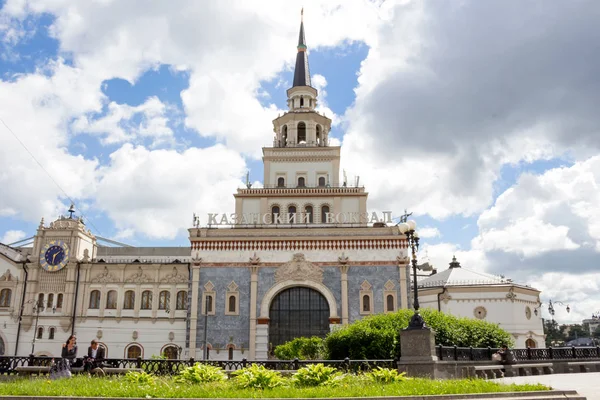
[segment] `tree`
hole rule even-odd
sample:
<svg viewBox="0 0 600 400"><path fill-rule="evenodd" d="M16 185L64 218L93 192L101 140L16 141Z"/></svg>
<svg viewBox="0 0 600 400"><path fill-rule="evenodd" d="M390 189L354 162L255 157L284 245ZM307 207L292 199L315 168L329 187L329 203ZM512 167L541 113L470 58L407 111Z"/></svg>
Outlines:
<svg viewBox="0 0 600 400"><path fill-rule="evenodd" d="M544 332L546 336L546 347L549 347L563 344L567 338L564 333L565 327L564 325L559 327L558 323L553 319L551 320L545 320L543 326L544 324Z"/></svg>
<svg viewBox="0 0 600 400"><path fill-rule="evenodd" d="M598 325L595 329L592 335L594 339L600 339L600 325Z"/></svg>
<svg viewBox="0 0 600 400"><path fill-rule="evenodd" d="M576 340L574 339L589 337L589 330L585 329L581 324L573 324L575 325L571 325L567 335L566 340L567 341Z"/></svg>

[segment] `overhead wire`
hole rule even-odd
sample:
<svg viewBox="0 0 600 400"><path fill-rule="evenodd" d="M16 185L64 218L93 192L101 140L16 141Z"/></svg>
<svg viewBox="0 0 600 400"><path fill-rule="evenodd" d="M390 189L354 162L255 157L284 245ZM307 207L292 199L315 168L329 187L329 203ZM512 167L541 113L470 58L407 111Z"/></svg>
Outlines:
<svg viewBox="0 0 600 400"><path fill-rule="evenodd" d="M73 205L76 205L76 203L58 183L54 178L44 167L38 160L25 144L18 136L6 123L0 115L0 121L4 126L14 137L27 152L31 157L37 164L46 174L54 184ZM78 210L80 214L91 226L95 230L97 234L102 235L101 231L95 226L92 220L85 215L81 209Z"/></svg>

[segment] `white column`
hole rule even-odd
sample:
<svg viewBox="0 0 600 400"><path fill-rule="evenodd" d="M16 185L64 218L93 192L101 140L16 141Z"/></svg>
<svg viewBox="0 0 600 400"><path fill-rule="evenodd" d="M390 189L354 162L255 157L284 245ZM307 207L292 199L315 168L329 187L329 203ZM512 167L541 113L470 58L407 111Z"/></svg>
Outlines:
<svg viewBox="0 0 600 400"><path fill-rule="evenodd" d="M249 358L252 360L258 359L256 357L256 349L257 327L257 295L258 273L258 267L254 265L251 268L251 276L250 299L250 306L249 349Z"/></svg>
<svg viewBox="0 0 600 400"><path fill-rule="evenodd" d="M340 265L341 279L341 307L342 321L341 321L343 325L347 325L349 321L348 296L348 276L347 274L349 267L348 265Z"/></svg>
<svg viewBox="0 0 600 400"><path fill-rule="evenodd" d="M189 357L196 358L196 345L197 329L198 307L198 298L200 274L200 264L192 264L192 292L191 297L190 320L190 327L189 350Z"/></svg>

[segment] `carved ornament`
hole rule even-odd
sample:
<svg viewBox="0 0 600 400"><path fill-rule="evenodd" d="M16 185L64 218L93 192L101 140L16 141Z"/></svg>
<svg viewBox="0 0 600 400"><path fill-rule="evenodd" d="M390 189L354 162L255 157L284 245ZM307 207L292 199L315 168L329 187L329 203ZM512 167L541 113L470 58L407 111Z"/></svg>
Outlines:
<svg viewBox="0 0 600 400"><path fill-rule="evenodd" d="M305 259L304 253L295 253L291 261L279 267L276 272L275 279L277 283L288 280L295 280L299 281L306 280L322 283L323 279L323 272L321 268Z"/></svg>
<svg viewBox="0 0 600 400"><path fill-rule="evenodd" d="M250 264L254 265L258 265L260 263L260 259L257 255L255 251L254 254L251 258L250 256L249 260Z"/></svg>
<svg viewBox="0 0 600 400"><path fill-rule="evenodd" d="M511 302L514 302L517 296L514 292L514 288L512 286L509 290L509 291L506 296L507 299L511 300Z"/></svg>
<svg viewBox="0 0 600 400"><path fill-rule="evenodd" d="M167 275L161 279L161 282L168 283L184 283L188 282L188 277L184 275L179 273L176 267L174 267L172 273Z"/></svg>
<svg viewBox="0 0 600 400"><path fill-rule="evenodd" d="M149 276L143 272L142 267L138 267L138 272L126 278L125 283L146 283L153 282L153 279Z"/></svg>
<svg viewBox="0 0 600 400"><path fill-rule="evenodd" d="M103 272L97 275L90 280L90 282L95 283L108 283L119 282L119 279L109 272L108 268L105 265Z"/></svg>
<svg viewBox="0 0 600 400"><path fill-rule="evenodd" d="M0 281L5 282L13 281L15 277L14 277L9 269L8 268L4 274L0 276Z"/></svg>
<svg viewBox="0 0 600 400"><path fill-rule="evenodd" d="M452 298L452 296L446 291L439 295L441 296L439 297L446 305Z"/></svg>

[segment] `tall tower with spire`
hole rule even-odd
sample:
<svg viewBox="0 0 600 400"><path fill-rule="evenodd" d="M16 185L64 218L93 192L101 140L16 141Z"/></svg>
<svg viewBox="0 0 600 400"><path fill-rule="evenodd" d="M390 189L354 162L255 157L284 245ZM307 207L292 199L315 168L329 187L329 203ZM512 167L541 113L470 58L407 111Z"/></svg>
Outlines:
<svg viewBox="0 0 600 400"><path fill-rule="evenodd" d="M316 110L318 102L318 92L311 84L304 22L301 18L293 83L287 91L287 101L288 111L273 120L274 139L272 147L263 147L264 179L264 189L239 189L236 195L236 215L254 214L269 215L268 219L261 218L261 223L295 226L299 224L311 226L336 223L332 216L340 213L357 215L366 212L367 192L361 187L349 187L345 181L340 184L340 147L329 145L329 136L332 120ZM366 221L354 219L353 223L366 225Z"/></svg>

